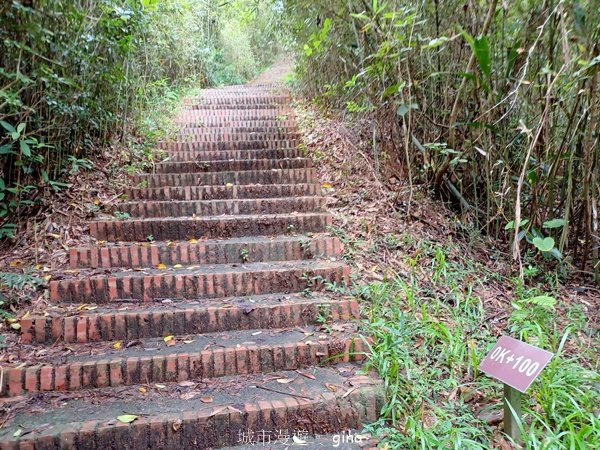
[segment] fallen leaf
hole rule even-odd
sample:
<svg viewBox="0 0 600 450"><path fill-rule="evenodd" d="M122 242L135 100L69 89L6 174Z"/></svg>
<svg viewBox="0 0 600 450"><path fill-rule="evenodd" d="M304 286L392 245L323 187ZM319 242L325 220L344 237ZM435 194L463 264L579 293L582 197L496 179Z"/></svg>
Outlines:
<svg viewBox="0 0 600 450"><path fill-rule="evenodd" d="M122 341L118 341L114 343L113 346L114 349L118 349L117 350L122 348Z"/></svg>
<svg viewBox="0 0 600 450"><path fill-rule="evenodd" d="M180 398L184 400L189 400L197 396L197 392L193 391L189 391L181 395Z"/></svg>
<svg viewBox="0 0 600 450"><path fill-rule="evenodd" d="M326 388L335 393L336 391L337 393L337 386L330 384L325 384Z"/></svg>
<svg viewBox="0 0 600 450"><path fill-rule="evenodd" d="M21 435L22 431L21 427L20 429L19 427L13 434L12 436L15 437L19 437Z"/></svg>
<svg viewBox="0 0 600 450"><path fill-rule="evenodd" d="M190 239L188 242L188 243L193 244L197 244L198 242L198 240L196 239Z"/></svg>
<svg viewBox="0 0 600 450"><path fill-rule="evenodd" d="M195 387L196 385L196 383L192 381L183 381L178 383L178 385L181 387Z"/></svg>
<svg viewBox="0 0 600 450"><path fill-rule="evenodd" d="M182 264L176 264L172 267L175 268L179 268L183 267Z"/></svg>
<svg viewBox="0 0 600 450"><path fill-rule="evenodd" d="M156 268L162 270L166 269L167 267L164 263L160 263L156 265Z"/></svg>
<svg viewBox="0 0 600 450"><path fill-rule="evenodd" d="M23 264L24 263L20 260L14 260L16 261L11 261L9 264L10 267L17 267Z"/></svg>
<svg viewBox="0 0 600 450"><path fill-rule="evenodd" d="M127 414L126 415L122 415L117 417L117 421L118 420L123 423L131 423L139 418L137 417L139 416Z"/></svg>
<svg viewBox="0 0 600 450"><path fill-rule="evenodd" d="M183 342L186 344L190 344L194 342L194 340L184 340Z"/></svg>
<svg viewBox="0 0 600 450"><path fill-rule="evenodd" d="M183 420L179 419L175 421L174 421L172 425L172 427L173 431L177 432L181 427L182 423L182 421Z"/></svg>
<svg viewBox="0 0 600 450"><path fill-rule="evenodd" d="M144 387L140 387L139 390L140 393L145 394L147 393L147 389Z"/></svg>
<svg viewBox="0 0 600 450"><path fill-rule="evenodd" d="M313 374L306 372L302 372L304 371L297 370L298 373L303 376L310 379L316 379L316 378Z"/></svg>
<svg viewBox="0 0 600 450"><path fill-rule="evenodd" d="M326 189L331 189L332 187L333 186L329 183L324 183L323 182L322 187Z"/></svg>
<svg viewBox="0 0 600 450"><path fill-rule="evenodd" d="M200 398L201 402L206 403L211 403L213 402L213 398L208 396L207 396Z"/></svg>
<svg viewBox="0 0 600 450"><path fill-rule="evenodd" d="M163 339L165 343L167 343L173 340L174 338L174 336L170 335L163 338Z"/></svg>
<svg viewBox="0 0 600 450"><path fill-rule="evenodd" d="M276 380L276 381L281 384L286 384L290 383L294 381L294 379L286 378L280 378Z"/></svg>
<svg viewBox="0 0 600 450"><path fill-rule="evenodd" d="M18 323L13 323L9 326L14 330L19 330L21 329L21 325Z"/></svg>

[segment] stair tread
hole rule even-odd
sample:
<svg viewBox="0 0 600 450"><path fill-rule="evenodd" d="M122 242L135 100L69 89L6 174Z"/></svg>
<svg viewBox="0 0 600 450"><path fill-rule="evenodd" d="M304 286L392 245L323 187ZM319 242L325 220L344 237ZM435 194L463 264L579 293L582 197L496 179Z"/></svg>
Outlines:
<svg viewBox="0 0 600 450"><path fill-rule="evenodd" d="M82 269L75 273L67 274L59 278L55 277L52 281L74 280L101 277L140 277L162 275L174 276L179 275L191 275L225 273L262 272L263 271L279 271L283 272L296 269L304 269L308 270L315 269L337 268L341 266L346 266L344 262L319 259L311 260L300 260L269 262L256 262L228 264L208 264L190 265L179 267L171 267L167 266L163 269L154 267L150 267L137 270L123 270L120 268L108 268L100 270L86 269Z"/></svg>
<svg viewBox="0 0 600 450"><path fill-rule="evenodd" d="M374 396L381 386L380 380L359 374L359 366L352 364L345 364L334 367L319 367L301 370L310 376L304 376L296 371L282 371L270 374L244 375L206 380L195 380L191 382L137 385L72 392L43 393L15 403L12 417L7 420L0 431L0 441L16 441L55 435L62 432L75 432L84 423L93 430L99 427L131 428L144 422L175 422L192 417L215 417L221 414L234 414L242 416L249 411L259 411L276 403L282 405L299 405L305 408L315 409L345 399L355 399L360 394ZM138 419L130 425L119 424L117 417L124 414L137 415ZM307 431L315 432L331 432L326 427ZM13 437L18 428L22 428L21 437ZM282 385L278 380L294 380Z"/></svg>
<svg viewBox="0 0 600 450"><path fill-rule="evenodd" d="M117 209L121 205L125 205L145 203L159 203L170 204L174 203L179 204L213 204L221 202L247 202L266 201L273 202L294 201L311 200L318 199L320 200L325 198L320 195L312 195L310 196L293 196L272 198L266 197L268 198L236 199L213 199L205 200L201 199L195 200L142 200L124 201L114 205Z"/></svg>
<svg viewBox="0 0 600 450"><path fill-rule="evenodd" d="M308 325L292 328L236 330L190 335L173 336L172 341L166 342L163 337L124 340L121 348L115 350L114 342L108 341L89 343L71 343L66 346L56 346L44 352L39 352L39 346L33 345L23 345L22 352L31 352L26 361L26 366L45 365L58 365L105 360L123 360L134 357L149 357L174 355L183 353L188 354L196 354L209 349L234 349L243 346L274 346L303 343L310 346L326 345L345 340L352 337L359 339L356 330L356 325L350 322L336 322L334 329L319 325ZM10 365L6 365L5 369L18 366L23 367L20 361Z"/></svg>
<svg viewBox="0 0 600 450"><path fill-rule="evenodd" d="M183 221L208 221L231 220L246 220L248 219L257 220L261 219L266 220L273 218L313 217L317 216L321 217L330 215L330 213L322 212L316 212L298 213L292 212L290 213L268 214L256 213L258 214L244 214L234 215L226 214L214 216L204 216L198 217L186 216L182 216L158 218L134 218L121 220L111 217L109 221L120 222L124 223L131 222L160 222L172 220ZM108 221L105 219L101 219L95 220L92 222L103 222Z"/></svg>
<svg viewBox="0 0 600 450"><path fill-rule="evenodd" d="M187 310L203 311L209 308L220 308L231 309L242 308L248 310L248 313L257 308L279 305L286 305L299 304L303 305L326 304L354 300L349 296L331 295L323 292L319 292L307 296L299 293L285 294L268 294L249 296L240 296L219 298L175 300L158 300L150 305L146 303L134 304L127 302L120 303L116 301L108 305L87 304L83 309L80 305L62 304L54 304L45 306L44 313L51 318L55 317L76 315L78 317L87 317L96 315L120 313L157 313L165 311L172 312ZM28 317L33 319L41 316L34 314Z"/></svg>
<svg viewBox="0 0 600 450"><path fill-rule="evenodd" d="M198 240L197 244L213 245L226 244L257 244L266 243L289 242L300 242L318 239L335 239L328 233L314 233L309 235L305 234L290 235L262 236L251 236L224 238L220 238L202 239ZM103 242L100 244L89 246L73 247L78 249L89 248L118 247L116 248L144 245L151 247L155 246L160 247L176 247L177 245L189 243L188 241L176 241L154 241L150 243L129 242L125 241L117 242Z"/></svg>

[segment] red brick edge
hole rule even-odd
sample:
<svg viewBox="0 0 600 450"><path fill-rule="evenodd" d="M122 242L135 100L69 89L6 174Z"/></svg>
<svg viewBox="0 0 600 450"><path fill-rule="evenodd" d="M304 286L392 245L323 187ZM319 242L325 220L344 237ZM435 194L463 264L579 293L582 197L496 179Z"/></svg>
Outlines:
<svg viewBox="0 0 600 450"><path fill-rule="evenodd" d="M243 345L234 347L209 349L200 352L97 360L59 365L43 365L7 369L7 383L3 390L5 396L11 397L29 393L48 391L70 391L82 389L113 387L128 385L185 381L191 379L199 379L272 372L280 370L292 370L313 365L362 360L365 347L361 337L352 337L311 343L303 342L295 342L276 345Z"/></svg>
<svg viewBox="0 0 600 450"><path fill-rule="evenodd" d="M82 343L117 340L127 340L177 335L199 334L232 330L285 328L315 323L319 312L319 305L326 305L332 321L344 321L360 317L358 303L354 300L334 301L279 304L266 306L258 304L251 312L242 306L224 307L220 306L189 308L177 310L166 309L152 312L144 311L123 311L65 317L30 316L21 320L21 343L52 343L56 342L73 343Z"/></svg>
<svg viewBox="0 0 600 450"><path fill-rule="evenodd" d="M247 403L227 408L218 405L205 407L199 410L140 417L130 425L113 421L88 421L81 423L62 424L60 431L55 432L50 428L18 438L10 437L0 444L2 450L22 450L38 448L58 448L137 449L157 448L177 450L183 448L208 448L239 444L242 433L262 431L276 433L280 430L306 432L310 435L332 433L361 428L364 424L377 421L379 411L383 404L382 386L363 386L347 394L341 393L328 395L324 400L319 398L311 400L291 397Z"/></svg>

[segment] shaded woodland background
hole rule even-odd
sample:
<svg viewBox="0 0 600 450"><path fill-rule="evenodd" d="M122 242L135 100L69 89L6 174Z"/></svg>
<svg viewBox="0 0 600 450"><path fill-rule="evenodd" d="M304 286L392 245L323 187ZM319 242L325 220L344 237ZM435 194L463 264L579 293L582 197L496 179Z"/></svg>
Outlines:
<svg viewBox="0 0 600 450"><path fill-rule="evenodd" d="M506 241L516 262L538 256L557 261L560 270L574 262L579 274L592 275L600 282L599 248L600 170L599 122L600 10L597 1L424 1L378 0L313 2L300 0L286 3L290 25L304 47L299 53L298 73L305 93L352 116L373 118L372 151L375 166L388 166L387 177L400 175L414 185L424 185L436 195L452 203L483 234Z"/></svg>
<svg viewBox="0 0 600 450"><path fill-rule="evenodd" d="M297 85L306 96L351 118L372 118L372 162L383 178L397 177L412 187L421 185L462 212L469 229L501 241L522 270L532 258L553 261L562 277L575 273L600 280L599 248L600 169L599 124L600 11L596 0L472 1L334 0L322 3L303 0L239 0L218 2L183 0L4 1L0 7L0 239L13 237L18 221L33 214L53 191L68 189L64 176L93 168L93 155L115 138L125 142L134 161L152 161L152 141L164 135L159 131L165 105L177 99L186 88L242 82L253 76L283 50L297 57Z"/></svg>

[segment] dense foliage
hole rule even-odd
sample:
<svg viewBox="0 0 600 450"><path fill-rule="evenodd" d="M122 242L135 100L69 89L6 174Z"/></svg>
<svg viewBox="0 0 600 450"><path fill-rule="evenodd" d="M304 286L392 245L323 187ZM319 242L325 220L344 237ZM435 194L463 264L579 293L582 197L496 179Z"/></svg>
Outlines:
<svg viewBox="0 0 600 450"><path fill-rule="evenodd" d="M600 279L600 217L600 164L599 125L600 11L596 0L555 0L500 2L496 0L468 2L459 1L333 0L328 2L286 1L286 14L298 45L300 83L307 93L353 114L370 115L374 118L373 159L414 183L426 183L435 193L455 204L486 234L512 242L511 254L523 271L522 257L536 256L563 261L573 261L581 271Z"/></svg>
<svg viewBox="0 0 600 450"><path fill-rule="evenodd" d="M164 97L176 95L178 88L241 82L257 73L274 55L277 49L272 22L274 2L243 0L221 2L220 6L209 0L80 0L58 1L49 0L21 1L14 0L0 3L0 239L13 234L17 216L41 205L50 192L68 187L61 179L64 174L92 167L91 160L98 148L117 136L122 136L135 130L148 110Z"/></svg>

